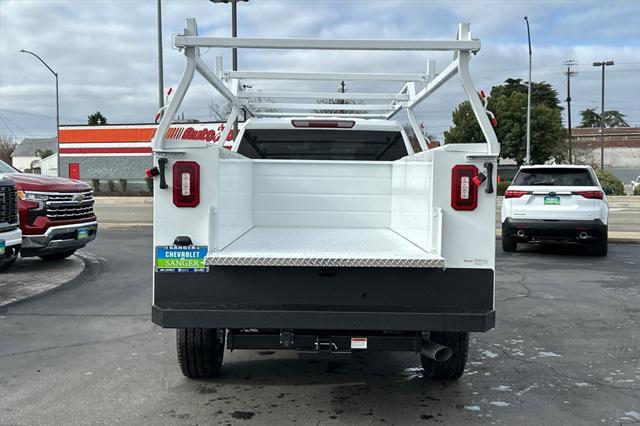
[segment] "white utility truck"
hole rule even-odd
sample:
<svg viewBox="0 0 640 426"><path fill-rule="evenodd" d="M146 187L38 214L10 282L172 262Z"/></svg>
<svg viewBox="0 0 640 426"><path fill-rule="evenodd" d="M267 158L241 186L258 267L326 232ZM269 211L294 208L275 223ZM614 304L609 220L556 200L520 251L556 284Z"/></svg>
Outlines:
<svg viewBox="0 0 640 426"><path fill-rule="evenodd" d="M495 167L499 146L488 116L469 75L468 61L480 48L480 41L472 38L468 24L459 24L456 40L334 40L199 37L194 19L188 19L184 33L175 37L175 46L184 51L187 63L183 76L167 106L154 138L154 246L153 321L164 328L176 328L178 359L183 374L189 377L211 377L219 374L225 349L294 349L301 357L344 358L357 351L411 351L420 354L427 378L454 379L461 376L466 362L470 332L481 332L494 328ZM225 71L219 59L212 71L200 57L200 48L396 51L451 51L454 59L437 75L430 60L425 74L304 72ZM450 144L429 150L413 110L457 73L487 142L483 144ZM214 142L174 140L168 131L196 71L234 106L219 140L225 141L242 109L248 118L229 150ZM338 83L345 80L386 87L398 81L398 92L333 93L303 90L322 81ZM416 153L400 123L392 119L399 113L406 113L422 150ZM296 91L257 91L261 80L281 81L289 90L302 80Z"/></svg>

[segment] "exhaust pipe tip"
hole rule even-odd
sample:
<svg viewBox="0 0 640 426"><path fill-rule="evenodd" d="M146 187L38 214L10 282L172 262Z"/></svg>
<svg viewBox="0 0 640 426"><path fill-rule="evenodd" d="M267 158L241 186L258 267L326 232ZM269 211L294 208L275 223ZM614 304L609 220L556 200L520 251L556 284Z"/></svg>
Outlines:
<svg viewBox="0 0 640 426"><path fill-rule="evenodd" d="M446 361L450 359L453 353L453 351L448 347L429 340L427 341L423 341L422 345L421 354L424 356L437 362L442 362Z"/></svg>
<svg viewBox="0 0 640 426"><path fill-rule="evenodd" d="M581 232L579 235L579 238L582 239L586 239L588 236L589 235L585 232Z"/></svg>
<svg viewBox="0 0 640 426"><path fill-rule="evenodd" d="M517 236L522 238L523 236L524 238L525 234L523 230L518 230L517 232Z"/></svg>

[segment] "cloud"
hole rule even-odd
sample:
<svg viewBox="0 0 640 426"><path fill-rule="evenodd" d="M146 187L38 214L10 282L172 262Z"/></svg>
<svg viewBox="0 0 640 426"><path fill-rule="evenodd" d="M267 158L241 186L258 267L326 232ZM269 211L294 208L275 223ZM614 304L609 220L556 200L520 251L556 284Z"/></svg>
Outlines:
<svg viewBox="0 0 640 426"><path fill-rule="evenodd" d="M617 64L607 69L607 108L623 110L631 123L640 125L640 4L636 1L610 1L604 9L601 2L411 1L342 0L317 2L303 1L252 0L238 5L239 32L241 36L273 37L400 38L442 39L454 37L458 21L470 21L475 34L482 39L482 51L472 60L471 69L477 88L486 90L510 77L527 78L527 42L523 16L528 15L531 21L534 55L533 79L549 81L558 91L562 100L566 97L565 60L576 59L578 75L572 79L573 121L578 122L578 110L599 105L600 73L590 63L595 60L612 59ZM145 122L151 120L157 109L156 6L153 0L76 1L0 0L0 133L22 136L49 136L55 132L54 78L35 58L17 52L22 48L36 52L60 74L61 123L84 123L88 114L100 109L111 122ZM404 72L424 72L427 57L419 53L280 51L240 50L239 62L242 69ZM184 66L184 57L171 46L172 35L182 32L185 16L197 17L201 34L227 36L230 31L230 6L203 0L163 0L163 35L165 87L176 86ZM454 78L418 109L418 117L438 136L451 125L451 111L465 97L460 85ZM186 116L204 119L209 117L207 105L216 94L202 79L196 79L182 110ZM203 59L212 65L216 54L222 54L227 68L230 64L230 53L202 49ZM429 54L440 70L450 61L450 53ZM371 86L363 82L348 82L349 91L372 90ZM337 83L313 83L306 86L336 92ZM275 82L251 82L255 88L274 88ZM399 90L399 84L385 84L378 91ZM299 82L286 85L300 88Z"/></svg>

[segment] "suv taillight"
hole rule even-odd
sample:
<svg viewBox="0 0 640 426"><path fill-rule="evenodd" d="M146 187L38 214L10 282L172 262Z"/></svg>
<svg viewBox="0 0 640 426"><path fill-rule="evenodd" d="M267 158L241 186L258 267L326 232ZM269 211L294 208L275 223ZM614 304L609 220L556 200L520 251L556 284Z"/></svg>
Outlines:
<svg viewBox="0 0 640 426"><path fill-rule="evenodd" d="M173 166L173 202L178 207L196 207L199 203L199 167L198 163L191 161L178 161Z"/></svg>
<svg viewBox="0 0 640 426"><path fill-rule="evenodd" d="M604 195L602 191L575 191L577 192L572 192L572 194L581 196L588 199L603 199Z"/></svg>
<svg viewBox="0 0 640 426"><path fill-rule="evenodd" d="M531 193L527 191L510 190L507 190L504 195L504 198L519 198L525 195L527 195Z"/></svg>
<svg viewBox="0 0 640 426"><path fill-rule="evenodd" d="M477 207L477 201L478 187L474 184L473 180L478 174L478 169L473 165L463 164L465 165L457 165L452 168L451 193L451 205L453 209L466 211L473 210Z"/></svg>

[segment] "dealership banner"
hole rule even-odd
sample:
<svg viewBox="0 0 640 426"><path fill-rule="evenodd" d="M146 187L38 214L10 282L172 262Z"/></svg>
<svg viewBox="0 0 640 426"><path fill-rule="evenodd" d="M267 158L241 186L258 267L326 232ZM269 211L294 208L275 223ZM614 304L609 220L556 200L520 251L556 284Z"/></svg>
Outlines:
<svg viewBox="0 0 640 426"><path fill-rule="evenodd" d="M111 125L89 126L60 126L60 156L147 156L152 154L151 140L156 133L157 124L142 124L138 125ZM178 143L182 140L210 142L219 143L219 138L224 128L225 123L217 122L207 123L184 123L171 125L166 134L167 138ZM233 137L233 129L224 143L224 148L230 148Z"/></svg>

